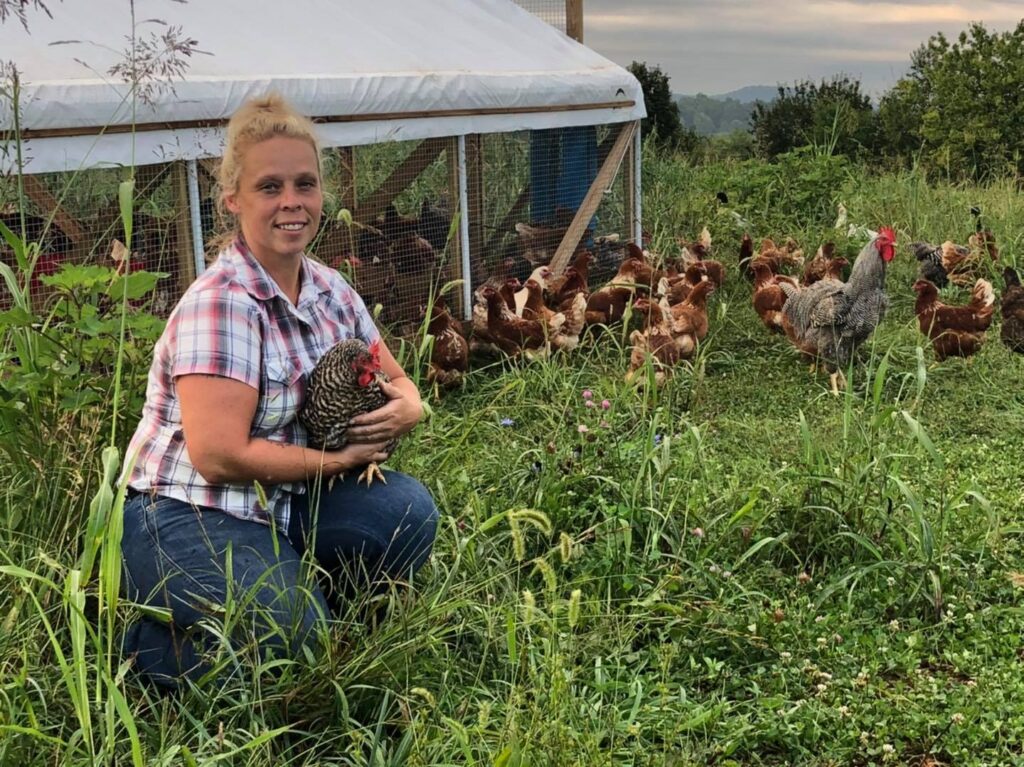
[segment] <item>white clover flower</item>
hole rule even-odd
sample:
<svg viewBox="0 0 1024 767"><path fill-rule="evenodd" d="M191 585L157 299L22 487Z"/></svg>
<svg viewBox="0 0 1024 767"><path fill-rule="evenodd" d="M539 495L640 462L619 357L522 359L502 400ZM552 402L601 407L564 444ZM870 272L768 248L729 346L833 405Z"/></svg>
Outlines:
<svg viewBox="0 0 1024 767"><path fill-rule="evenodd" d="M838 709L839 715L844 718L850 715L850 711L849 707L845 705L841 705Z"/></svg>
<svg viewBox="0 0 1024 767"><path fill-rule="evenodd" d="M953 725L959 725L963 724L965 720L965 716L959 712L957 712L952 715L951 720Z"/></svg>

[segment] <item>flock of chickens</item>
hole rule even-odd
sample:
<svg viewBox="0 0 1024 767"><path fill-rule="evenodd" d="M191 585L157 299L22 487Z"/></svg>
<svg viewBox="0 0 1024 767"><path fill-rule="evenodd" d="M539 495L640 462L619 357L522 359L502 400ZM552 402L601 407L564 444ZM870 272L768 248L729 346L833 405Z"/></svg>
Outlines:
<svg viewBox="0 0 1024 767"><path fill-rule="evenodd" d="M468 369L471 352L531 358L574 349L587 329L611 325L637 314L641 327L629 334L631 348L627 382L650 363L658 385L666 381L680 362L692 358L708 331L707 297L723 285L727 269L723 262L710 258L712 240L706 228L696 242L679 242L681 255L676 259L660 258L630 243L624 246L618 270L610 280L591 291L588 280L593 254L581 247L564 274L555 276L548 265L537 265L524 284L512 276L493 276L476 290L469 339L441 296L428 308L427 329L433 340L427 379L444 389L459 385ZM869 241L856 257L844 281L848 260L835 254L835 244L826 242L808 262L794 240L779 245L765 238L757 252L749 235L744 235L739 252L739 272L753 283L752 305L763 323L770 331L784 335L815 369L820 364L828 371L834 395L845 385L843 370L884 317L890 302L885 290L886 269L896 254L896 234L885 226L877 232L867 231ZM915 312L921 332L930 339L938 362L950 356L968 357L978 350L993 319L996 297L991 283L982 277L999 255L992 233L978 229L966 245L914 243L910 246L921 267L913 289L916 294ZM1005 289L1001 298L1003 342L1013 351L1024 354L1024 289L1015 270L1004 268ZM969 302L950 306L939 299L939 288L949 284L973 286Z"/></svg>

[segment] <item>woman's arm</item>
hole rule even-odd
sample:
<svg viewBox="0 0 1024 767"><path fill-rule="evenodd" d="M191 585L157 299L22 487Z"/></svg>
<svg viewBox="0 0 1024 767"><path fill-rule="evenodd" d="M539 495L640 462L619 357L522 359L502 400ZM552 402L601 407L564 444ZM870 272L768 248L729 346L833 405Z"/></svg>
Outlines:
<svg viewBox="0 0 1024 767"><path fill-rule="evenodd" d="M245 483L254 480L269 484L310 479L321 473L325 476L332 476L371 462L383 462L388 457L382 450L385 440L375 440L349 445L339 451L326 451L251 437L250 430L258 402L257 390L237 380L216 376L192 374L176 378L186 446L193 465L206 481L215 484Z"/></svg>

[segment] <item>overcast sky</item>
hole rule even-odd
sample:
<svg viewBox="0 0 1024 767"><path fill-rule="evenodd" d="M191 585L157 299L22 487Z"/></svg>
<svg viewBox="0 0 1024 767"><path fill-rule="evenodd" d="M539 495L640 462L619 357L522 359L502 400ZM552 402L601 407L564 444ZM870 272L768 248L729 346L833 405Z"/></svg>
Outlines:
<svg viewBox="0 0 1024 767"><path fill-rule="evenodd" d="M981 21L991 30L1012 30L1024 17L1024 0L988 0L887 2L876 0L584 0L585 44L623 66L635 60L659 66L669 75L672 92L718 94L749 85L772 85L806 79L819 80L840 72L860 79L866 91L880 96L909 68L909 54L938 30L953 38L972 21Z"/></svg>

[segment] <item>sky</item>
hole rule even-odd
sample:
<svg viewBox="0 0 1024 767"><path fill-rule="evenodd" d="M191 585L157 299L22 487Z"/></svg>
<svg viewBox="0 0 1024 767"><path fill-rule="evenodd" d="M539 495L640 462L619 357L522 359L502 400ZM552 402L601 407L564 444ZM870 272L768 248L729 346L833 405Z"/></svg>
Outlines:
<svg viewBox="0 0 1024 767"><path fill-rule="evenodd" d="M584 43L622 66L636 60L659 66L669 77L673 93L717 95L749 85L791 84L800 80L820 80L840 73L859 79L865 91L879 97L909 69L910 54L938 30L953 39L973 21L983 22L989 30L1012 30L1024 17L1024 0L976 0L949 2L926 0L891 2L879 0L584 0Z"/></svg>

